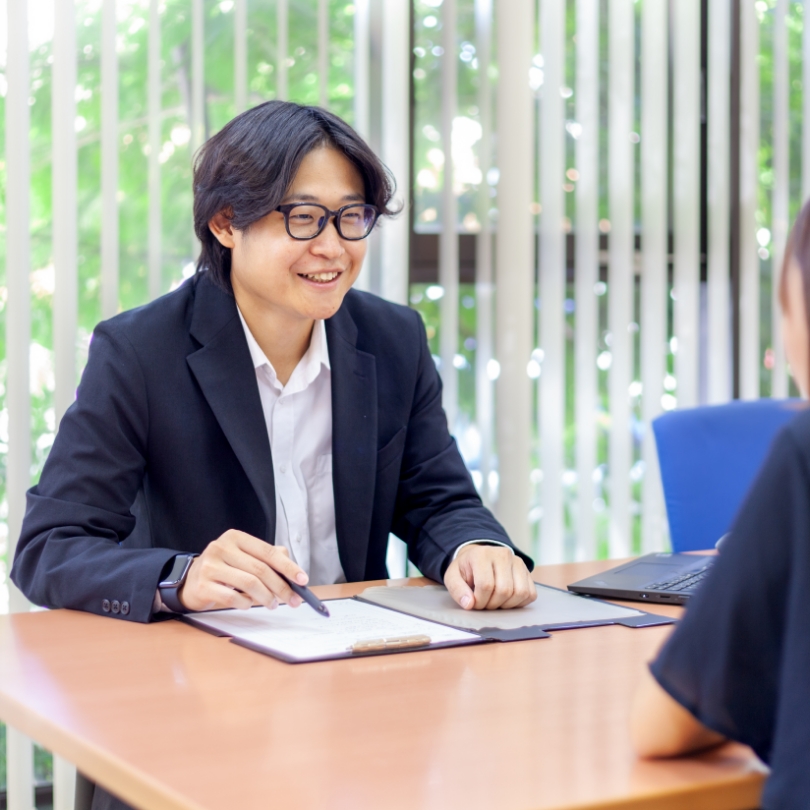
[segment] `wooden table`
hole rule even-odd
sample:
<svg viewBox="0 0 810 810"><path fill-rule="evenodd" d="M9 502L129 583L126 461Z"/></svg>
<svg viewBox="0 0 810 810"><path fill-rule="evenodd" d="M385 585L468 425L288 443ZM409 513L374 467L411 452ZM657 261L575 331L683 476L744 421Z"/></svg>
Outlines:
<svg viewBox="0 0 810 810"><path fill-rule="evenodd" d="M757 807L764 771L748 748L731 744L704 756L668 762L640 762L631 750L628 732L629 702L643 667L671 628L632 629L616 626L557 632L549 639L299 665L287 665L174 621L142 625L67 610L0 617L0 718L77 765L80 770L136 806L150 809L357 808L640 808L743 809ZM609 566L604 562L537 568L535 579L558 587ZM345 585L316 588L321 597L350 596L365 586Z"/></svg>

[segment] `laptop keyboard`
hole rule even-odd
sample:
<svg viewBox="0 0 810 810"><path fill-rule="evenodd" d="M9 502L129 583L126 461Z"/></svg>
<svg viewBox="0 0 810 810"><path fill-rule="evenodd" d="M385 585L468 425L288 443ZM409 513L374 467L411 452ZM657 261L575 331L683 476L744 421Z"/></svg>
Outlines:
<svg viewBox="0 0 810 810"><path fill-rule="evenodd" d="M696 572L688 572L672 578L658 581L646 586L645 590L666 591L684 593L692 593L703 579L708 575L711 565L711 563L704 568Z"/></svg>

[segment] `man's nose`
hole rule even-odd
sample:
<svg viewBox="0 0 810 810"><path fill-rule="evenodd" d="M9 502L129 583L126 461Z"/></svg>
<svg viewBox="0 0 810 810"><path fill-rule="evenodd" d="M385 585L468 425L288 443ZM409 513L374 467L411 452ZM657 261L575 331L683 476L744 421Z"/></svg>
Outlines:
<svg viewBox="0 0 810 810"><path fill-rule="evenodd" d="M337 229L336 219L332 216L326 227L313 241L313 250L323 255L327 255L331 257L342 255L345 251L341 238Z"/></svg>

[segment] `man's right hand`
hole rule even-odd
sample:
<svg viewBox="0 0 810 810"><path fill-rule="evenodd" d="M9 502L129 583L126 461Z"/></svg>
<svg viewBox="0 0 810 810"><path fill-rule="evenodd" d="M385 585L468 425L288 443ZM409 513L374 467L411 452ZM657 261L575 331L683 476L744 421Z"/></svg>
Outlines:
<svg viewBox="0 0 810 810"><path fill-rule="evenodd" d="M300 585L305 585L308 580L307 574L289 558L287 549L274 546L241 531L229 530L207 546L200 556L194 559L178 595L181 602L188 610L195 611L229 608L245 609L261 604L271 610L283 601L291 607L297 607L303 602L277 572Z"/></svg>

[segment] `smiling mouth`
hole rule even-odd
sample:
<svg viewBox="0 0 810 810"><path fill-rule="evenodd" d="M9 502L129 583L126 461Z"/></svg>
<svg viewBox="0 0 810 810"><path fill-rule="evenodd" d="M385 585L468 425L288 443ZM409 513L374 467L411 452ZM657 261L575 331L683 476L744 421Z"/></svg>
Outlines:
<svg viewBox="0 0 810 810"><path fill-rule="evenodd" d="M297 274L301 277L317 283L328 283L332 281L340 275L340 271L328 271L330 272L325 272L310 274Z"/></svg>

